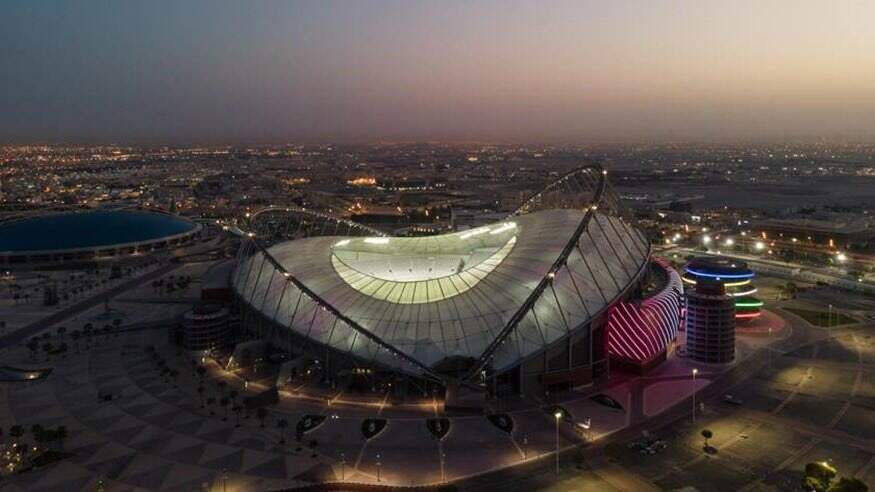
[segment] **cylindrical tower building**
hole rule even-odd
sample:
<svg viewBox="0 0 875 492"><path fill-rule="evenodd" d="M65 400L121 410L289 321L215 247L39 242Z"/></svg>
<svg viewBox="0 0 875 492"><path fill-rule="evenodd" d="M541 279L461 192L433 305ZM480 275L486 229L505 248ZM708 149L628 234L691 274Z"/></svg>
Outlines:
<svg viewBox="0 0 875 492"><path fill-rule="evenodd" d="M686 354L694 360L706 363L728 363L733 361L735 356L735 312L734 299L726 293L724 285L720 282L712 280L702 279L697 282L695 289L686 291Z"/></svg>
<svg viewBox="0 0 875 492"><path fill-rule="evenodd" d="M726 295L733 297L735 308L735 318L738 323L744 323L760 316L763 302L753 295L758 291L752 283L755 274L744 261L726 257L697 257L688 262L685 268L683 280L688 286L694 286L700 281L705 280L720 283L724 288Z"/></svg>

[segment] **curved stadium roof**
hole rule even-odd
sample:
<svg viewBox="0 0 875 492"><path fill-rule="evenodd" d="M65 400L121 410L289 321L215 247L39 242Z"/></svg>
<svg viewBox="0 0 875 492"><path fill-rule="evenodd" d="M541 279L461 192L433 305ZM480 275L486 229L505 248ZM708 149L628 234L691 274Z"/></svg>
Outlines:
<svg viewBox="0 0 875 492"><path fill-rule="evenodd" d="M321 236L286 241L264 248L254 242L244 246L234 278L234 287L240 297L266 317L318 343L413 374L422 374L447 357L460 356L483 360L487 355L495 370L509 368L583 326L616 299L642 274L650 253L646 241L636 229L607 208L548 208L510 217L505 221L468 231L418 238Z"/></svg>

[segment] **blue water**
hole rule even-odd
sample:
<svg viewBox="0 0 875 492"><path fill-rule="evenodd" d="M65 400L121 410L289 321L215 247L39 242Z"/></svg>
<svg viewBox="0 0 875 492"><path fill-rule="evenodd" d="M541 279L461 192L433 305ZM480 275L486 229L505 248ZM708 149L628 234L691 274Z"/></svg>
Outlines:
<svg viewBox="0 0 875 492"><path fill-rule="evenodd" d="M196 226L191 222L175 217L140 211L93 211L87 212L49 215L19 220L0 225L0 251L30 251L70 249L102 246L150 240L187 232Z"/></svg>

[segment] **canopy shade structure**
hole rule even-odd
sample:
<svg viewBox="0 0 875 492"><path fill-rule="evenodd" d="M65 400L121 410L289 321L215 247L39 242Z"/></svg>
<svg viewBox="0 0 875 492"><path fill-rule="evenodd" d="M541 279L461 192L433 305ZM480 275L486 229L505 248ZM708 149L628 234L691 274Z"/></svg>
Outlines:
<svg viewBox="0 0 875 492"><path fill-rule="evenodd" d="M278 241L263 237L263 230L243 241L232 283L240 300L279 327L357 359L416 376L439 377L433 369L446 359L462 357L476 361L467 377L472 380L483 366L498 372L512 367L586 326L633 286L647 267L650 250L648 241L620 211L616 195L607 187L606 176L599 166L586 166L564 176L528 200L506 220L480 228L434 236L411 238L378 236L363 228L352 235L320 235Z"/></svg>

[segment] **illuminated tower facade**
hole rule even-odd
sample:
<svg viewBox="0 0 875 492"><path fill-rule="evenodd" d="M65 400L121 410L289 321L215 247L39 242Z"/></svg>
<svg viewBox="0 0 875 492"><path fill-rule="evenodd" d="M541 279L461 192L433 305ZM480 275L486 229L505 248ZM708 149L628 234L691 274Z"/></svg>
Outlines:
<svg viewBox="0 0 875 492"><path fill-rule="evenodd" d="M758 289L752 284L755 274L745 262L731 258L721 257L700 257L692 260L686 265L683 280L688 287L692 287L703 281L716 282L722 286L726 294L733 299L736 322L741 324L746 323L760 316L763 302L754 296Z"/></svg>

